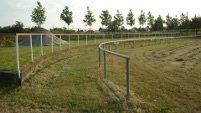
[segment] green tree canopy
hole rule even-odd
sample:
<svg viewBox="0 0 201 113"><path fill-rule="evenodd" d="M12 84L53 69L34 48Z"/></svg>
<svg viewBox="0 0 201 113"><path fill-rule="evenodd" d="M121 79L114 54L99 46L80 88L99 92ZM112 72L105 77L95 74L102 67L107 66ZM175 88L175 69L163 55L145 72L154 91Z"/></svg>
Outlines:
<svg viewBox="0 0 201 113"><path fill-rule="evenodd" d="M134 15L132 11L132 10L131 8L126 18L127 24L130 25L131 28L135 23L135 20Z"/></svg>
<svg viewBox="0 0 201 113"><path fill-rule="evenodd" d="M37 27L41 27L42 23L43 25L46 20L45 11L45 7L44 9L39 1L37 1L37 7L33 9L35 10L32 11L32 15L30 15L32 19L31 18L32 22L34 22L39 26Z"/></svg>
<svg viewBox="0 0 201 113"><path fill-rule="evenodd" d="M87 7L87 14L85 15L85 19L82 21L86 23L86 27L87 25L90 26L90 31L91 29L92 24L97 20L93 18L95 17L94 16L92 10L91 12L88 6Z"/></svg>
<svg viewBox="0 0 201 113"><path fill-rule="evenodd" d="M16 21L16 24L12 25L11 30L12 33L23 33L24 31L24 27L23 29L24 25L22 22Z"/></svg>
<svg viewBox="0 0 201 113"><path fill-rule="evenodd" d="M148 12L147 22L149 23L147 23L149 27L153 28L154 24L154 16L150 13L152 12Z"/></svg>
<svg viewBox="0 0 201 113"><path fill-rule="evenodd" d="M109 24L108 29L109 31L116 32L117 31L119 26L117 25L117 21L113 20L115 21L113 21Z"/></svg>
<svg viewBox="0 0 201 113"><path fill-rule="evenodd" d="M173 22L172 17L169 16L169 12L168 15L166 17L166 21L165 22L167 26L167 30L171 30L172 28L173 23L171 22Z"/></svg>
<svg viewBox="0 0 201 113"><path fill-rule="evenodd" d="M172 21L173 22L174 30L178 30L179 26L179 20L176 14Z"/></svg>
<svg viewBox="0 0 201 113"><path fill-rule="evenodd" d="M139 24L140 25L143 27L146 22L146 20L145 11L144 13L142 9L141 12L141 13L139 17L138 16Z"/></svg>
<svg viewBox="0 0 201 113"><path fill-rule="evenodd" d="M192 19L191 26L191 28L195 29L196 35L198 33L198 29L200 29L201 27L201 17L199 17L195 15Z"/></svg>
<svg viewBox="0 0 201 113"><path fill-rule="evenodd" d="M111 22L112 16L110 15L108 10L103 10L100 16L99 16L102 21L101 20L101 24L108 27Z"/></svg>
<svg viewBox="0 0 201 113"><path fill-rule="evenodd" d="M69 29L69 25L73 22L73 18L72 13L73 15L72 11L69 11L69 7L67 6L65 6L65 10L64 8L60 16L60 17L64 22L68 24L68 31Z"/></svg>
<svg viewBox="0 0 201 113"><path fill-rule="evenodd" d="M180 16L180 25L189 17L184 13L182 13Z"/></svg>
<svg viewBox="0 0 201 113"><path fill-rule="evenodd" d="M188 18L188 16L183 13L180 15L180 27L179 25L180 29L186 29L186 30L190 28L190 24L191 22Z"/></svg>
<svg viewBox="0 0 201 113"><path fill-rule="evenodd" d="M163 25L164 21L161 16L160 14L157 18L156 20L155 18L154 25L154 30L160 30L160 32L163 28Z"/></svg>
<svg viewBox="0 0 201 113"><path fill-rule="evenodd" d="M117 10L117 13L114 17L114 22L115 20L117 27L118 25L118 28L124 24L124 21L122 13L119 12L119 10Z"/></svg>

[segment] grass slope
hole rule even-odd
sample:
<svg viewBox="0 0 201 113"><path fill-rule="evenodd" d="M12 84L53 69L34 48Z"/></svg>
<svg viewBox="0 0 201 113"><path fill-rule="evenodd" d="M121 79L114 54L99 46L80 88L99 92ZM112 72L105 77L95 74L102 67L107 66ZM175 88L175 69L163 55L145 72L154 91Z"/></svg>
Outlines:
<svg viewBox="0 0 201 113"><path fill-rule="evenodd" d="M142 48L140 44L135 46L135 48L131 45L126 47L126 49L123 49L123 44L119 46L119 47L116 51L123 53L131 57L130 67L131 103L134 105L144 107L145 111L154 112L201 112L201 88L200 90L201 83L201 39L186 39L184 40L176 41L172 40L171 42L167 41L168 42L163 41L162 44L157 43L156 46L154 42L150 47L146 43ZM108 75L107 80L111 87L116 88L116 94L120 95L120 98L123 94L125 96L126 89L125 64L125 60L112 55L108 55ZM143 102L140 105L139 102Z"/></svg>
<svg viewBox="0 0 201 113"><path fill-rule="evenodd" d="M38 70L33 73L31 78L25 82L21 88L15 88L11 89L10 87L2 87L0 90L0 112L61 112L119 112L125 110L125 108L121 106L113 99L111 97L108 92L103 86L100 81L102 75L101 71L98 66L97 59L97 54L98 50L95 45L95 47L90 47L84 48L74 49L67 53L51 61L48 61L45 65L41 66Z"/></svg>
<svg viewBox="0 0 201 113"><path fill-rule="evenodd" d="M107 54L107 70L108 74L106 79L104 79L105 82L117 96L121 99L121 103L117 103L115 99L111 96L101 82L103 79L103 62L101 68L98 67L98 46L92 46L73 49L42 65L33 73L30 79L25 82L22 87L1 86L0 91L0 112L137 112L141 113L146 112L200 112L201 102L201 92L200 88L201 78L200 74L201 56L200 52L201 48L201 39L190 39L181 41L169 40L165 43L164 39L160 45L159 40L155 46L155 42L147 43L149 42L144 42L141 48L141 42L136 43L134 47L131 43L126 45L125 50L123 44L118 45L119 48L111 47L112 50L129 55L132 59L130 63L130 75L131 94L129 103L126 105L125 98L126 87L125 78L125 60L121 58Z"/></svg>

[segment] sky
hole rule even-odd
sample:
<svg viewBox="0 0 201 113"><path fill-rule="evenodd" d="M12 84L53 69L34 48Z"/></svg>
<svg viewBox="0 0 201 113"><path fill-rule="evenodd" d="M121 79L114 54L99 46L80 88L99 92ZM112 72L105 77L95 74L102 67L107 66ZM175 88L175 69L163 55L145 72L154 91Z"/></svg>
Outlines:
<svg viewBox="0 0 201 113"><path fill-rule="evenodd" d="M73 30L81 29L85 30L90 28L82 21L87 13L87 5L93 13L96 20L96 22L90 27L94 30L98 30L101 26L102 28L100 16L103 10L108 10L112 17L116 15L118 10L123 14L124 20L124 25L127 29L131 27L126 24L126 17L130 9L133 11L135 19L135 23L134 27L139 27L138 20L141 10L145 11L146 17L149 10L154 16L154 18L157 18L159 14L165 19L168 12L171 17L175 17L176 14L179 18L182 13L188 13L189 18L191 18L195 15L201 15L200 0L190 0L192 1L186 0L1 0L0 9L0 25L1 27L13 25L17 20L23 23L25 27L32 27L37 25L32 21L30 16L33 10L37 5L37 1L40 1L42 5L46 11L45 15L47 16L45 23L41 26L47 29L59 27L58 28L68 27L66 23L60 19L60 15L65 6L69 6L69 10L73 12L73 23L70 24L70 29L75 29Z"/></svg>

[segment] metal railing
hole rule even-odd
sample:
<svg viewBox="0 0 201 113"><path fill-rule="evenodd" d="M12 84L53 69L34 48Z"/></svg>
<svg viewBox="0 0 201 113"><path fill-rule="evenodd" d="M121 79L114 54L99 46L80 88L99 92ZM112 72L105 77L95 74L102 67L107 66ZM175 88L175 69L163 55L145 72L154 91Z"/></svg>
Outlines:
<svg viewBox="0 0 201 113"><path fill-rule="evenodd" d="M152 42L155 42L156 45L157 39L161 44L161 40L165 39L165 43L166 43L168 38L169 40L174 39L178 39L188 37L190 36L185 36L171 35L176 37L170 37L166 38L168 37L162 38L153 38L137 39L133 39L121 40L105 42L100 44L99 47L99 67L101 67L101 51L103 52L104 68L104 78L108 77L107 76L107 66L106 53L107 53L126 59L126 98L127 102L129 100L130 90L130 71L129 73L130 69L129 65L130 63L128 62L132 59L127 55L118 53L110 50L110 46L111 44L116 45L120 44L118 43L123 43L124 48L125 48L126 42L133 42L133 46L134 46L136 41L140 41L138 42L141 43L141 47L143 41L147 41L149 45L151 41ZM105 49L106 46L108 46L108 49Z"/></svg>
<svg viewBox="0 0 201 113"><path fill-rule="evenodd" d="M106 52L111 54L114 55L121 57L126 59L126 84L127 88L126 93L127 91L126 99L129 100L130 88L130 73L129 62L131 59L129 56L115 52L109 51L111 50L104 49L104 47L101 47L106 45L109 44L109 47L111 43L115 43L120 41L111 41L109 42L101 43L99 46L99 68L101 65L101 50L103 51L104 55L104 78L106 78L107 74L107 68L106 63L107 65L106 60Z"/></svg>
<svg viewBox="0 0 201 113"><path fill-rule="evenodd" d="M42 40L44 36L48 36L47 35L52 37L51 40L51 52L52 54L55 50L54 49L53 36L59 36L60 42L59 46L59 50L63 50L61 42L62 37L68 37L68 47L70 50L72 39L75 43L77 39L77 47L79 47L81 45L80 41L85 41L85 44L81 44L83 45L89 45L89 40L93 38L94 42L90 44L97 44L109 40L126 39L134 38L153 37L157 37L161 36L168 37L177 35L174 33L167 33L163 34L159 33L131 33L125 34L127 33L108 34L53 34L35 33L17 33L15 34L11 34L13 35L15 35L15 40L16 58L16 63L18 76L20 83L22 78L21 73L20 65L19 48L19 37L26 36L28 36L30 41L30 52L31 60L32 64L34 62L34 58L33 47L32 42L33 36L40 36L40 53L42 57L44 54L43 49L43 45L44 47ZM128 72L127 75L129 75L129 63L130 57L127 56L122 54L118 54L114 52L105 49L101 49L104 51L105 57L106 55L106 53L114 54L116 55L124 58L127 59ZM2 36L10 35L10 34L0 34ZM106 44L100 44L103 45L103 46L108 43L104 43ZM106 69L106 65L105 63L105 67ZM105 59L106 62L106 56ZM106 71L105 74L106 76ZM99 37L99 41L98 39Z"/></svg>

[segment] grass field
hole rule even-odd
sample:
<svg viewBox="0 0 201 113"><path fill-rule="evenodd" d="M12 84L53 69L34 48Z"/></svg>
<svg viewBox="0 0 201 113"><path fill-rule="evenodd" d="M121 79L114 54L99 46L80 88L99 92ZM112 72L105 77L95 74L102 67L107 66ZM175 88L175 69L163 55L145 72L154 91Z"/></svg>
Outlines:
<svg viewBox="0 0 201 113"><path fill-rule="evenodd" d="M124 49L123 45L114 51L125 54L131 57L130 68L131 101L132 105L141 107L151 112L183 112L201 112L201 88L200 90L201 82L201 39L184 39L186 40L174 41L166 43L162 42L164 44L158 44L149 46L145 45L141 48L139 44L134 47L132 45L128 46ZM123 100L126 94L126 77L125 60L112 55L108 55L107 62L108 70L107 82L114 90L119 97ZM142 102L141 105L137 103Z"/></svg>
<svg viewBox="0 0 201 113"><path fill-rule="evenodd" d="M125 83L125 60L112 55L107 55L107 67L108 76L104 81L121 100L120 104L109 94L106 88L102 85L103 75L103 65L99 69L98 62L98 46L81 47L76 49L72 49L58 57L48 61L39 67L23 85L22 87L8 86L1 86L0 91L0 112L155 112L201 112L201 92L200 88L201 84L201 39L188 39L186 40L174 41L168 42L162 41L162 44L151 42L149 47L148 42L144 42L142 48L140 42L136 43L135 47L131 44L126 45L125 50L122 43L116 50L113 46L111 49L130 56L131 57L130 70L131 93L130 100L128 104L125 101L125 94L126 90Z"/></svg>
<svg viewBox="0 0 201 113"><path fill-rule="evenodd" d="M5 70L13 72L17 72L16 61L16 51L15 47L9 46L11 47L1 47L0 45L0 60L1 58L0 70ZM88 36L87 41L86 40L86 36L80 36L79 39L79 44L78 41L78 37L76 36L70 38L70 43L61 46L62 47L61 49L65 49L70 48L87 45L90 45L99 44L103 42L111 41L113 39L110 37L106 36L92 37ZM20 68L21 70L30 64L31 62L30 47L19 47ZM34 46L33 49L33 55L34 59L38 59L41 55L40 52L40 47ZM43 54L51 53L51 46L43 46ZM129 37L131 39L135 38L136 39L143 38L147 38L147 36L143 36L142 34L140 38L137 34L135 37ZM60 45L54 45L54 46L53 50L56 51L60 50L60 49ZM114 37L113 40L117 40L128 39L128 37L120 38L121 37ZM13 42L13 46L15 46L14 43L14 37L12 38L8 38L9 41ZM63 36L62 39L68 41L69 41L68 36ZM27 37L20 37L20 41L19 42L26 38ZM152 37L158 38L158 36L154 36Z"/></svg>

